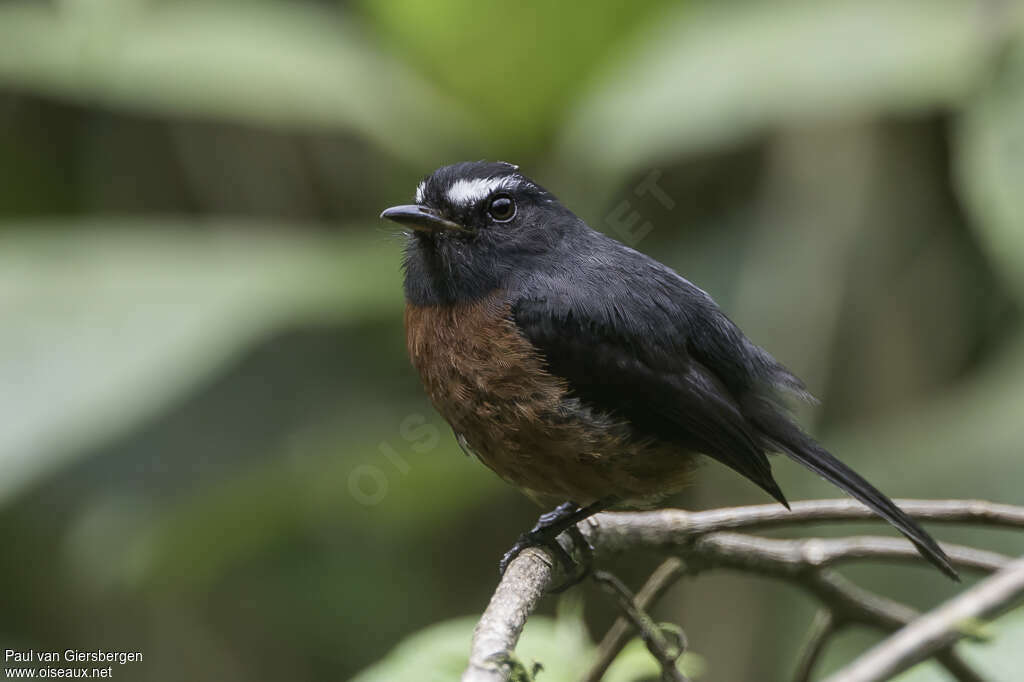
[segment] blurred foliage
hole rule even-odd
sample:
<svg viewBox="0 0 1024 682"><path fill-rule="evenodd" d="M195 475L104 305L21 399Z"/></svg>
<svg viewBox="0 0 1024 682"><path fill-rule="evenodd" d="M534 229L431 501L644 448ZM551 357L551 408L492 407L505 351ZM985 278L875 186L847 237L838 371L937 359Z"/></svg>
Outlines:
<svg viewBox="0 0 1024 682"><path fill-rule="evenodd" d="M1019 190L1024 180L1024 43L1018 41L1007 48L1000 69L990 76L987 86L977 98L969 104L961 119L956 141L959 152L958 178L968 207L977 218L983 244L1001 272L1018 291L1024 291L1024 230L1024 201Z"/></svg>
<svg viewBox="0 0 1024 682"><path fill-rule="evenodd" d="M342 14L308 3L150 2L146 0L72 0L55 4L14 2L0 6L0 78L27 90L167 114L214 117L255 124L352 128L389 152L418 163L428 163L439 155L472 141L468 123L456 105L410 73L410 69L380 51ZM412 108L418 116L405 115Z"/></svg>
<svg viewBox="0 0 1024 682"><path fill-rule="evenodd" d="M553 136L571 104L578 98L594 72L606 66L619 44L629 39L634 30L660 15L654 11L670 4L662 0L643 0L627 4L608 0L587 3L584 17L576 3L550 3L539 0L518 3L514 11L499 3L482 3L471 0L453 0L440 6L411 0L384 3L365 1L359 4L389 43L445 88L460 97L486 125L498 148L516 156L541 152L540 145Z"/></svg>
<svg viewBox="0 0 1024 682"><path fill-rule="evenodd" d="M399 235L374 221L382 207L407 200L419 178L438 165L465 158L501 158L519 163L598 228L653 254L710 291L752 337L807 379L823 406L802 415L833 449L894 496L983 497L1024 504L1024 341L1020 321L1024 274L1024 18L1021 3L996 0L645 2L544 3L104 0L0 1L0 215L0 544L0 644L5 648L135 648L147 655L132 680L302 680L451 679L466 657L471 626L493 587L496 558L537 511L461 451L427 403L404 357ZM682 625L707 666L701 680L779 679L787 676L814 605L787 586L716 574L676 588L655 615ZM523 663L544 662L539 680L573 679L615 613L602 594L583 587L589 609L530 620L520 652ZM926 608L954 590L928 568L851 567L857 580ZM1021 665L1019 610L997 621L992 642L962 645L963 654L997 679L1011 679ZM723 467L710 467L679 503L692 508L765 501L758 492ZM1013 534L942 528L942 537L1021 554L1024 540ZM822 482L780 461L777 474L791 498L836 494ZM650 657L635 641L608 679L641 679L652 674ZM875 640L855 631L830 647L822 669L834 669ZM613 568L636 583L654 558L634 557ZM940 680L943 673L925 664L904 679ZM669 204L640 188L653 177Z"/></svg>
<svg viewBox="0 0 1024 682"><path fill-rule="evenodd" d="M719 3L670 11L659 18L657 27L639 38L634 54L616 64L600 87L579 101L565 134L566 154L601 168L644 168L677 155L717 147L779 125L798 125L826 117L854 118L903 111L917 112L958 102L974 87L1000 43L992 32L1019 30L1020 12L1006 18L1009 24L987 25L979 4L970 0L909 0L896 4L879 1L804 2Z"/></svg>
<svg viewBox="0 0 1024 682"><path fill-rule="evenodd" d="M157 410L238 352L253 339L301 319L352 319L381 313L389 304L396 315L395 298L375 285L372 277L383 268L395 269L393 249L389 244L307 235L285 239L238 225L220 224L211 231L189 231L185 225L164 221L148 232L132 231L133 221L105 221L26 225L8 224L0 239L0 316L17 322L0 339L0 373L10 379L0 397L0 408L9 422L0 435L0 465L6 473L0 484L0 502L40 470L51 466L50 458L70 456ZM46 353L52 343L59 343L60 354Z"/></svg>

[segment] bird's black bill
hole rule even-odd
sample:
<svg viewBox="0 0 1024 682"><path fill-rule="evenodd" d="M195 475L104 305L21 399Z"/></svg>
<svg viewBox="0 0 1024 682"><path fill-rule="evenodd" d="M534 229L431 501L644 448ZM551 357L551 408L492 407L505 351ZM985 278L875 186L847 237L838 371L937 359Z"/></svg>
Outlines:
<svg viewBox="0 0 1024 682"><path fill-rule="evenodd" d="M381 218L388 219L413 229L427 232L450 231L466 231L465 227L440 215L436 210L427 207L415 205L403 205L391 207L385 210L380 214Z"/></svg>

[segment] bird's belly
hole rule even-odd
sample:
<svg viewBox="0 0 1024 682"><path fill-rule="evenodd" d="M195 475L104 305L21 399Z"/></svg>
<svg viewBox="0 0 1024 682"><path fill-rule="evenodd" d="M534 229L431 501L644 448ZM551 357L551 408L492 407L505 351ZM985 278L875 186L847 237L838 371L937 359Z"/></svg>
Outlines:
<svg viewBox="0 0 1024 682"><path fill-rule="evenodd" d="M632 505L648 505L683 488L689 480L695 458L671 444L634 437L628 424L591 409L570 395L565 381L548 373L538 352L516 329L506 304L496 297L450 307L406 307L408 350L432 403L474 454L495 473L542 502L571 500L581 505L614 495Z"/></svg>

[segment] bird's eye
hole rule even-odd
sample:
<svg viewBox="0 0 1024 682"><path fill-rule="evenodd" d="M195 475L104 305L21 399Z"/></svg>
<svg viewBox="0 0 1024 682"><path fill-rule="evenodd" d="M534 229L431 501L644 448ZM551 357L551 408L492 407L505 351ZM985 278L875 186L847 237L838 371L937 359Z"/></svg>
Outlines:
<svg viewBox="0 0 1024 682"><path fill-rule="evenodd" d="M502 222L506 222L510 220L515 216L516 210L515 204L510 197L503 195L499 195L491 200L488 206L488 213L495 221Z"/></svg>

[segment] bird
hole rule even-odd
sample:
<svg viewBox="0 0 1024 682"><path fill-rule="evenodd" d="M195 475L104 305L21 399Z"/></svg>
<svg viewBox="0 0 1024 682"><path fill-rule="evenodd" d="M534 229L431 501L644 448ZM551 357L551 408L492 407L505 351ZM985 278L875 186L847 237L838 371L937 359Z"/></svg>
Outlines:
<svg viewBox="0 0 1024 682"><path fill-rule="evenodd" d="M405 227L404 271L405 327L408 354L436 411L450 424L460 447L542 506L555 506L502 557L501 570L527 546L546 544L590 515L608 509L653 509L691 483L701 458L711 458L738 472L788 509L788 501L774 478L768 455L781 452L858 500L901 532L929 562L950 578L959 580L950 560L932 536L885 495L804 432L788 409L793 399L813 399L800 379L743 334L707 293L664 264L588 226L550 192L508 162L472 161L443 166L430 173L415 189L415 203L386 208L380 215Z"/></svg>

